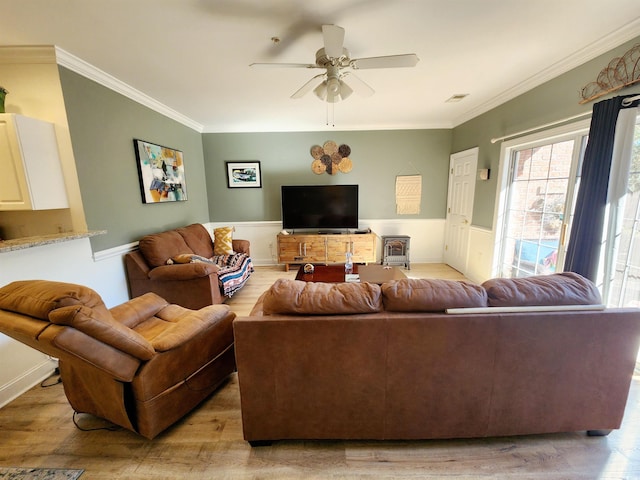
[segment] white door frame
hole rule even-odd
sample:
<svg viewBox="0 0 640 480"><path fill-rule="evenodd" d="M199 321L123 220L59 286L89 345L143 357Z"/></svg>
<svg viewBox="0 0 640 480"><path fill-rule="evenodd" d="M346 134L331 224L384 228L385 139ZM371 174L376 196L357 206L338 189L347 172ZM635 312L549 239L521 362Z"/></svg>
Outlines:
<svg viewBox="0 0 640 480"><path fill-rule="evenodd" d="M445 226L445 243L443 253L444 262L466 275L468 270L469 236L469 230L472 220L479 148L475 147L470 149L452 154L450 158L446 219ZM469 158L469 168L467 173L471 178L467 195L463 209L465 213L464 215L453 215L452 208L455 200L453 197L454 192L453 183L455 177L454 172L454 165L459 159ZM462 231L460 250L462 253L455 258L449 248L449 244L451 240L451 236L454 232L457 234ZM453 260L454 265L450 263Z"/></svg>

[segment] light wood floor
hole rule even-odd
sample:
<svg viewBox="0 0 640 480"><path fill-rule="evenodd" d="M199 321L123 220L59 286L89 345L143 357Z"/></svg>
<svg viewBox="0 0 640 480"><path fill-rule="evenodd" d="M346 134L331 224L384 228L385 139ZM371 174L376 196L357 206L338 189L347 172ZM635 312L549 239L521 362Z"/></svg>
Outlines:
<svg viewBox="0 0 640 480"><path fill-rule="evenodd" d="M438 441L385 442L365 441L298 441L276 442L272 446L253 449L243 440L237 379L234 374L225 385L188 416L153 440L149 441L123 429L115 430L79 431L72 422L72 411L67 402L60 384L47 388L35 387L0 410L0 466L56 467L86 469L80 480L101 479L226 479L284 480L313 479L457 479L640 479L640 378L634 379L622 428L605 437L587 437L583 432L519 437ZM259 267L246 286L229 303L236 312L243 314L248 311L259 294L280 276L294 277L296 273L269 267ZM461 278L460 274L440 265L414 265L408 275L418 277ZM103 421L82 415L78 422L85 427L105 426Z"/></svg>

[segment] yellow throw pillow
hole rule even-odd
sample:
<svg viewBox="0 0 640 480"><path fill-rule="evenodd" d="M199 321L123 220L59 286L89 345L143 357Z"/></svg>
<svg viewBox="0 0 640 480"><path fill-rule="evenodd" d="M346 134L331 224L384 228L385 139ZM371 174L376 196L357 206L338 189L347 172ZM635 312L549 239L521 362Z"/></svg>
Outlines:
<svg viewBox="0 0 640 480"><path fill-rule="evenodd" d="M234 231L234 227L222 227L214 229L213 235L214 233L214 255L229 255L233 254L232 239L232 232Z"/></svg>

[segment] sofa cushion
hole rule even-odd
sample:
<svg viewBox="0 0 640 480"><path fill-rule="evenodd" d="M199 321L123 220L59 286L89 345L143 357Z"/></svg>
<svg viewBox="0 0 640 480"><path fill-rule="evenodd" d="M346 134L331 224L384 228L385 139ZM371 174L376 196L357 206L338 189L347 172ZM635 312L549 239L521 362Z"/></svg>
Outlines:
<svg viewBox="0 0 640 480"><path fill-rule="evenodd" d="M148 264L152 267L157 267L166 264L167 260L177 255L187 253L195 253L187 244L181 234L176 229L155 234L144 236L139 242L139 248Z"/></svg>
<svg viewBox="0 0 640 480"><path fill-rule="evenodd" d="M438 279L415 279L407 278L384 283L381 288L384 307L386 311L411 312L442 312L449 308L478 307L487 307L487 294L484 288L479 285L470 282Z"/></svg>
<svg viewBox="0 0 640 480"><path fill-rule="evenodd" d="M81 285L43 280L24 280L13 282L0 288L0 309L6 310L30 316L44 320L48 320L50 311L63 307L73 305L84 305L99 310L105 315L110 315L99 294L90 288Z"/></svg>
<svg viewBox="0 0 640 480"><path fill-rule="evenodd" d="M521 306L566 305L594 305L602 302L600 293L593 282L574 272L564 272L555 274L517 278L497 278L486 281L482 285L487 291L489 305L498 307L507 306Z"/></svg>
<svg viewBox="0 0 640 480"><path fill-rule="evenodd" d="M219 322L230 314L236 316L232 312L231 314L229 305L214 305L208 306L196 311L181 312L182 308L176 305L170 305L165 310L158 313L157 317L163 319L167 318L165 328L150 340L155 350L161 352L167 351L178 347L184 344L197 335ZM179 317L179 321L174 320Z"/></svg>
<svg viewBox="0 0 640 480"><path fill-rule="evenodd" d="M380 286L368 283L318 283L284 279L278 279L265 293L263 301L263 311L265 315L276 314L294 314L317 315L348 314L375 313L382 311L382 306Z"/></svg>
<svg viewBox="0 0 640 480"><path fill-rule="evenodd" d="M230 255L234 253L233 249L232 236L234 229L233 227L222 227L214 229L214 255Z"/></svg>
<svg viewBox="0 0 640 480"><path fill-rule="evenodd" d="M175 230L184 238L184 239L189 248L196 254L206 258L211 258L213 255L213 242L211 236L206 228L202 224L196 223Z"/></svg>

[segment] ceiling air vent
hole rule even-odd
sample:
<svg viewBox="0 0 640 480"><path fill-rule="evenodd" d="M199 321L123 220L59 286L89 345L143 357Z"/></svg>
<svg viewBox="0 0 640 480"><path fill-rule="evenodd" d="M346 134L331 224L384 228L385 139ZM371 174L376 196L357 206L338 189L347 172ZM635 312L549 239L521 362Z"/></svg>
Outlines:
<svg viewBox="0 0 640 480"><path fill-rule="evenodd" d="M469 95L470 94L455 94L445 101L445 103L453 103L458 102L465 98L465 97Z"/></svg>

